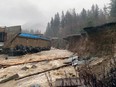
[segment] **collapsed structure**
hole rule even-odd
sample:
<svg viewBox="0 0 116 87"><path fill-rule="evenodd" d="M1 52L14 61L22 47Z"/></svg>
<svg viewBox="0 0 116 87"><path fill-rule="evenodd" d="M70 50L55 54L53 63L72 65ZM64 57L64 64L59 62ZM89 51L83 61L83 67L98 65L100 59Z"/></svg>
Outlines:
<svg viewBox="0 0 116 87"><path fill-rule="evenodd" d="M116 81L115 77L116 73L116 22L112 22L114 23L108 23L100 26L92 27L87 27L82 30L86 31L83 33L72 35L65 37L64 39L68 41L68 50L69 50L78 54L83 60L83 57L86 61L85 65L78 67L81 69L78 69L79 73L79 77L80 75L81 79L84 79L84 83L89 87L115 87L116 85Z"/></svg>
<svg viewBox="0 0 116 87"><path fill-rule="evenodd" d="M72 35L65 38L64 39L68 41L68 49L73 52L78 53L79 56L95 56L110 55L114 56L114 53L116 53L116 37L115 39L116 35L116 24L114 21L113 23L109 23L99 26L94 27L90 27L84 28L85 33L78 34L76 35Z"/></svg>

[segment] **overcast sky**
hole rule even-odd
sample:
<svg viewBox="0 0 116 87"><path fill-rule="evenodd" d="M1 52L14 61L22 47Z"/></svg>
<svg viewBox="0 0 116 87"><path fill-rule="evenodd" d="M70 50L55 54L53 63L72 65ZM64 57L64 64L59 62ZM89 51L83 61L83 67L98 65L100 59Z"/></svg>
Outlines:
<svg viewBox="0 0 116 87"><path fill-rule="evenodd" d="M110 1L111 0L0 0L0 26L6 26L21 25L25 26L25 27L33 25L34 26L39 29L43 32L44 32L48 21L50 21L51 17L57 12L61 13L63 9L63 11L64 11L75 8L78 13L84 8L86 9L90 9L93 3L94 4L99 4L97 5L101 8L103 8L104 5L108 5Z"/></svg>

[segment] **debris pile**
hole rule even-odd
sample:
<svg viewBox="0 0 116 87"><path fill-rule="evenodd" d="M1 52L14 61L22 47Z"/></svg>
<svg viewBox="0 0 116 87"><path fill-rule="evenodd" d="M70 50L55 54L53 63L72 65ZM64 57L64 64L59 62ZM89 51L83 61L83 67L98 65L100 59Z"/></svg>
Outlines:
<svg viewBox="0 0 116 87"><path fill-rule="evenodd" d="M0 87L9 87L9 83L12 87L31 87L37 85L35 84L39 84L36 86L45 87L49 87L49 83L48 82L52 81L53 84L57 78L63 78L65 74L64 75L64 70L69 74L71 71L73 76L75 73L73 67L72 68L70 64L64 64L64 61L74 53L64 50L53 49L49 51L45 51L38 53L32 54L28 54L23 56L13 57L8 57L8 59L6 61L5 58L7 56L0 56L2 57L0 63L1 66L2 64L2 68L0 70ZM49 79L51 81L48 81ZM48 73L49 72L51 73ZM48 77L48 80L47 79Z"/></svg>

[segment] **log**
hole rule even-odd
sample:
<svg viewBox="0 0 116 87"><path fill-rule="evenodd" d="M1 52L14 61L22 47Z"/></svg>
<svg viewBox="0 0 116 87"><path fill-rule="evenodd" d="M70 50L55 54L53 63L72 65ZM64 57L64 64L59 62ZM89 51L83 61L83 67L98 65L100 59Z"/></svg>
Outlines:
<svg viewBox="0 0 116 87"><path fill-rule="evenodd" d="M12 66L20 65L28 63L32 63L36 62L34 63L38 62L51 61L56 60L60 60L58 59L63 60L68 58L70 57L62 57L64 58L60 58L50 59L46 59L34 61L30 61L22 62L17 63L19 62L14 63L16 62L12 63L14 64L10 63L12 64L8 63L4 63L2 64L1 62L0 66L3 66L1 67L6 68Z"/></svg>
<svg viewBox="0 0 116 87"><path fill-rule="evenodd" d="M60 69L61 68L71 66L71 64L67 64L69 65L64 65L54 68L43 71L31 74L21 77L14 79L17 80L18 80L28 77L40 74L51 71Z"/></svg>
<svg viewBox="0 0 116 87"><path fill-rule="evenodd" d="M15 74L7 78L0 81L0 84L3 83L7 82L11 80L16 80L14 79L19 78L19 75L17 74Z"/></svg>

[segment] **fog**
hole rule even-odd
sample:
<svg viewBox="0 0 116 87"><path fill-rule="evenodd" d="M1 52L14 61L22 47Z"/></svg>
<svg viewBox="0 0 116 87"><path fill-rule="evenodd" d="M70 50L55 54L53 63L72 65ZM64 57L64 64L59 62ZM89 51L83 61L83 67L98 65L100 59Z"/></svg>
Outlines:
<svg viewBox="0 0 116 87"><path fill-rule="evenodd" d="M62 13L60 12L64 11L75 8L78 13L84 8L86 9L90 9L93 3L94 4L99 4L97 5L101 8L103 8L104 5L108 5L110 2L110 0L0 0L0 26L7 26L22 25L22 28L25 29L37 29L41 30L42 34L45 31L47 23L50 21L51 17L53 17L56 12Z"/></svg>

